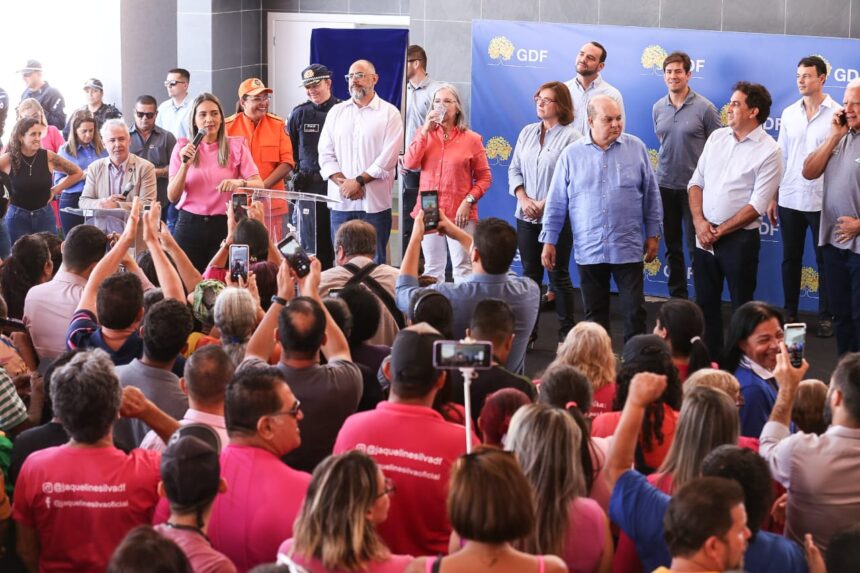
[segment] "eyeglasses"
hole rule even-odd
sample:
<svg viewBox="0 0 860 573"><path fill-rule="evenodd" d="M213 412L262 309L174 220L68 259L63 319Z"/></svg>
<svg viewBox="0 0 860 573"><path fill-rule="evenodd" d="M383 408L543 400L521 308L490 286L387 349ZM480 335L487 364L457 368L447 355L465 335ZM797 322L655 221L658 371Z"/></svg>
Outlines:
<svg viewBox="0 0 860 573"><path fill-rule="evenodd" d="M171 88L177 85L178 84L183 84L187 83L186 81L178 80L168 80L164 82L164 86L167 87L171 87Z"/></svg>
<svg viewBox="0 0 860 573"><path fill-rule="evenodd" d="M297 418L300 412L301 402L297 398L293 405L289 410L275 413L268 415L271 417L276 417L284 415L288 415L292 417Z"/></svg>
<svg viewBox="0 0 860 573"><path fill-rule="evenodd" d="M151 119L155 116L155 112L145 112L135 111L137 118L141 118Z"/></svg>
<svg viewBox="0 0 860 573"><path fill-rule="evenodd" d="M357 72L355 73L350 73L344 76L346 81L348 82L354 79L358 80L362 80L366 77L369 77L375 74L367 74L363 72Z"/></svg>
<svg viewBox="0 0 860 573"><path fill-rule="evenodd" d="M535 96L534 99L535 103L539 103L544 105L548 105L552 103L556 103L558 101L556 100L555 100L538 96Z"/></svg>
<svg viewBox="0 0 860 573"><path fill-rule="evenodd" d="M384 480L384 488L382 492L376 495L376 499L380 498L386 495L393 495L396 491L396 487L392 479L386 477Z"/></svg>

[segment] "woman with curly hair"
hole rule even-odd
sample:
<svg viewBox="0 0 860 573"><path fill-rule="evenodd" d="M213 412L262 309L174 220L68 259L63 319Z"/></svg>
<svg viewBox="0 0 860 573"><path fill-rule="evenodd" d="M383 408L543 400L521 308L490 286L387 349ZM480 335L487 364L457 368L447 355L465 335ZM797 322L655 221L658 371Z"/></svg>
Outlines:
<svg viewBox="0 0 860 573"><path fill-rule="evenodd" d="M575 325L568 333L558 350L556 358L549 367L562 364L576 367L589 381L592 387L591 407L586 416L591 419L602 413L610 412L616 395L616 360L609 335L602 326L594 322L583 321Z"/></svg>

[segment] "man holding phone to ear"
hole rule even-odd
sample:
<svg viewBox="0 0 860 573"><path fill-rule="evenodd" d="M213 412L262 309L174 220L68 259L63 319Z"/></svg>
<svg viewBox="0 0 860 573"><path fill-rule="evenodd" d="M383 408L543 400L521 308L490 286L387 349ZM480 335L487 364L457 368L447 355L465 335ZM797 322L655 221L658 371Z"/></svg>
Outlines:
<svg viewBox="0 0 860 573"><path fill-rule="evenodd" d="M827 282L830 306L834 314L838 355L860 350L860 305L854 293L860 292L860 273L855 272L860 264L860 182L860 79L854 79L846 86L843 102L844 108L833 114L830 134L823 144L805 159L802 172L804 179L815 179L823 175L823 192L819 239Z"/></svg>

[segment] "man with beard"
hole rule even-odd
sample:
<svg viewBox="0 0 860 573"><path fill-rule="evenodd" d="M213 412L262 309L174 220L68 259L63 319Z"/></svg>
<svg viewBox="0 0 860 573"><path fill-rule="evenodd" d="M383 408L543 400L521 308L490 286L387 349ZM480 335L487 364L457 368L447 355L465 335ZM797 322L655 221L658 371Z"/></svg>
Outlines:
<svg viewBox="0 0 860 573"><path fill-rule="evenodd" d="M352 98L333 107L322 130L318 149L321 176L328 181L328 197L340 201L331 207L331 223L332 243L338 227L347 220L362 219L373 225L377 232L376 262L380 264L385 262L392 221L392 188L397 160L403 138L403 126L399 109L379 98L374 88L379 78L373 64L366 60L358 60L351 65L346 78Z"/></svg>
<svg viewBox="0 0 860 573"><path fill-rule="evenodd" d="M618 103L622 117L625 113L621 92L600 77L600 71L604 69L607 55L606 49L599 43L592 40L581 47L576 60L576 66L577 76L564 83L569 89L573 100L575 117L572 125L582 134L588 133L589 127L587 113L587 106L593 97L600 95L607 95Z"/></svg>

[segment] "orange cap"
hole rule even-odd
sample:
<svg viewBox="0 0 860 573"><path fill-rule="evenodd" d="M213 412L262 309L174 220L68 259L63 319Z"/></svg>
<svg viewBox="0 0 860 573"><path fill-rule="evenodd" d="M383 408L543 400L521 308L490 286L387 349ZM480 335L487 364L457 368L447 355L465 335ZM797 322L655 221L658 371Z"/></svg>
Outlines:
<svg viewBox="0 0 860 573"><path fill-rule="evenodd" d="M270 94L274 91L271 89L266 87L260 79L256 78L249 78L242 82L239 87L238 92L240 99L247 95L255 96L264 93Z"/></svg>

